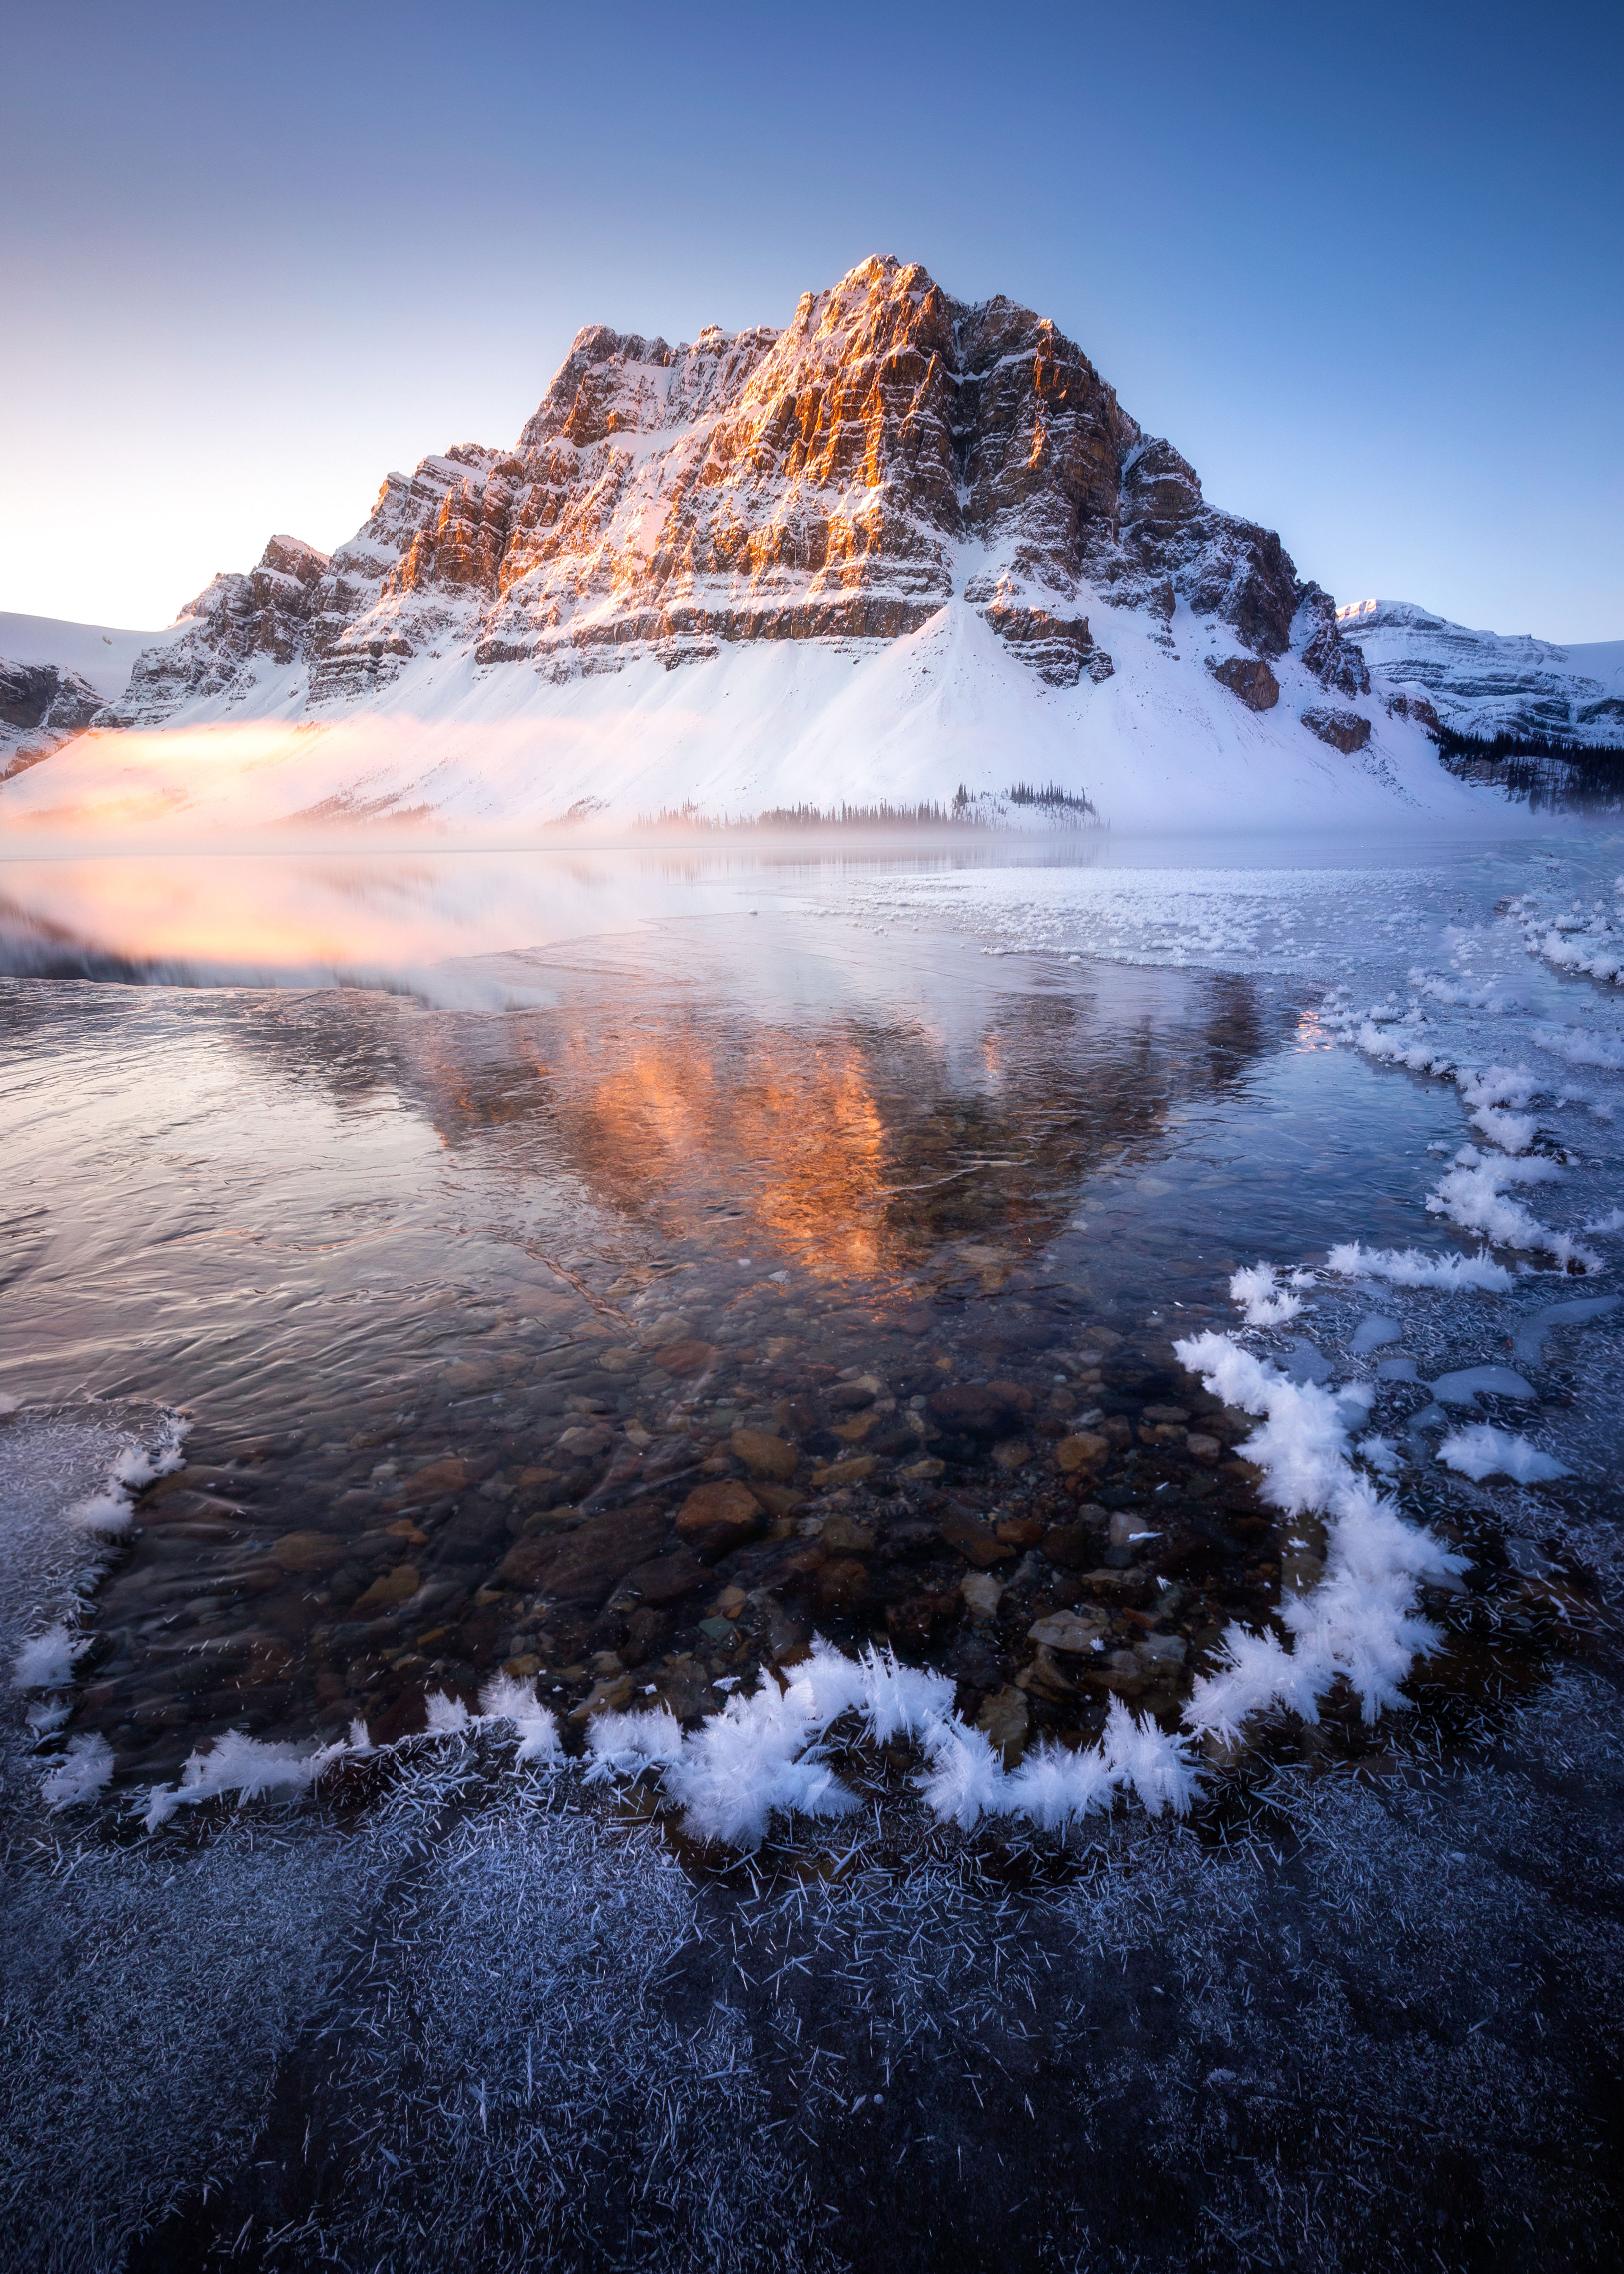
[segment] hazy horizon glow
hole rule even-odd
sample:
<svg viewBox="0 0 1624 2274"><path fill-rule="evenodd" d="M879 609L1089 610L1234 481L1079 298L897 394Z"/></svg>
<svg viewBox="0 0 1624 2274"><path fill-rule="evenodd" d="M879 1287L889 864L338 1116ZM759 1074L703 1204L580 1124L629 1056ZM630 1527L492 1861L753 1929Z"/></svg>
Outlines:
<svg viewBox="0 0 1624 2274"><path fill-rule="evenodd" d="M876 251L918 260L956 297L1023 299L1079 341L1136 418L1185 452L1214 501L1277 528L1299 568L1345 600L1407 598L1469 624L1573 642L1624 636L1624 320L1617 99L1624 20L1613 7L1401 9L1382 0L1351 18L1286 9L1039 7L1003 45L968 9L825 10L815 22L726 6L687 18L635 4L608 19L543 5L314 9L297 0L271 19L184 4L19 11L8 34L11 131L0 159L11 352L1 380L0 608L111 624L162 624L222 568L246 568L278 530L331 549L365 519L383 477L455 441L512 442L583 324L690 339L705 324L785 323L798 299Z"/></svg>

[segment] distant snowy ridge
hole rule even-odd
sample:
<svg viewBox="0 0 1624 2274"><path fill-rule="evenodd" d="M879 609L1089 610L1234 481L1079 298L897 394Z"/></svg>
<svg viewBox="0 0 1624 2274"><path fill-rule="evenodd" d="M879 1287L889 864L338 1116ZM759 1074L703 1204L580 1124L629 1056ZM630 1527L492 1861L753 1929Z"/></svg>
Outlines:
<svg viewBox="0 0 1624 2274"><path fill-rule="evenodd" d="M630 825L661 815L748 819L784 809L931 808L1029 826L1096 816L1130 828L1460 822L1503 807L1444 774L1414 707L1373 700L1366 663L1321 587L1300 578L1274 532L1208 504L1194 471L1169 442L1145 435L1082 352L1049 320L1000 297L973 306L950 299L921 268L876 258L801 304L786 330L706 331L682 346L589 327L512 449L462 445L386 480L369 519L331 555L281 534L250 573L219 575L146 653L91 734L0 790L4 819L61 830L397 825L465 832ZM1046 808L1011 793L1051 786L1074 802Z"/></svg>
<svg viewBox="0 0 1624 2274"><path fill-rule="evenodd" d="M133 631L0 611L0 780L28 769L85 731L127 689L133 666L142 656L184 635L180 626L167 631Z"/></svg>
<svg viewBox="0 0 1624 2274"><path fill-rule="evenodd" d="M1344 638L1358 642L1375 686L1385 696L1430 702L1444 727L1477 736L1548 737L1598 744L1624 742L1624 640L1562 646L1529 636L1508 636L1462 627L1408 602L1369 599L1338 607L1337 622Z"/></svg>

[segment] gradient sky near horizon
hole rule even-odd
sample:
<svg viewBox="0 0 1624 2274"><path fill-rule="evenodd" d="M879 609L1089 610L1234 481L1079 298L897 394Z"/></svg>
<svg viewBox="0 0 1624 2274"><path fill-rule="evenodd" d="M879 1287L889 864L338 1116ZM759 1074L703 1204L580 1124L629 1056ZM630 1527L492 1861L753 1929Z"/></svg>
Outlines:
<svg viewBox="0 0 1624 2274"><path fill-rule="evenodd" d="M689 339L704 323L786 322L798 298L876 251L921 261L951 294L1025 300L1079 342L1133 415L1192 460L1213 501L1278 528L1300 571L1346 599L1410 598L1466 623L1570 640L1624 637L1624 7L1374 1L1342 11L1280 4L983 7L825 4L820 11L659 6L283 4L274 10L11 1L4 26L7 128L0 155L7 349L0 367L0 608L117 625L163 623L220 568L249 567L274 530L331 548L365 517L384 474L456 441L511 442L583 323Z"/></svg>

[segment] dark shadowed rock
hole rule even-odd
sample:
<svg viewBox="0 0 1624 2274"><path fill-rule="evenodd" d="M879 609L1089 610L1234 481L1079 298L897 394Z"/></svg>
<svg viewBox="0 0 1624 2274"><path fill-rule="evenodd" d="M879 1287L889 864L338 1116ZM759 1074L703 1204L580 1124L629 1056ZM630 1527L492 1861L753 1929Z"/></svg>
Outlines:
<svg viewBox="0 0 1624 2274"><path fill-rule="evenodd" d="M636 1566L625 1575L619 1591L621 1594L635 1594L648 1605L662 1606L680 1600L704 1581L714 1584L712 1573L686 1544L680 1544L651 1561Z"/></svg>
<svg viewBox="0 0 1624 2274"><path fill-rule="evenodd" d="M1278 680L1267 663L1257 658L1232 657L1215 662L1209 659L1207 666L1214 676L1251 710L1260 712L1272 709L1279 700L1280 690Z"/></svg>
<svg viewBox="0 0 1624 2274"><path fill-rule="evenodd" d="M1302 723L1320 740L1346 756L1355 754L1368 744L1372 729L1370 719L1350 711L1311 705L1300 713Z"/></svg>
<svg viewBox="0 0 1624 2274"><path fill-rule="evenodd" d="M989 1441L1016 1434L1021 1427L1021 1413L1011 1401L987 1385L954 1385L935 1392L928 1400L928 1412L934 1424L954 1435Z"/></svg>
<svg viewBox="0 0 1624 2274"><path fill-rule="evenodd" d="M517 1543L504 1559L499 1575L504 1585L545 1593L560 1601L601 1602L622 1577L635 1567L650 1560L668 1535L669 1519L664 1512L643 1508L607 1511L570 1532L549 1537L527 1537Z"/></svg>

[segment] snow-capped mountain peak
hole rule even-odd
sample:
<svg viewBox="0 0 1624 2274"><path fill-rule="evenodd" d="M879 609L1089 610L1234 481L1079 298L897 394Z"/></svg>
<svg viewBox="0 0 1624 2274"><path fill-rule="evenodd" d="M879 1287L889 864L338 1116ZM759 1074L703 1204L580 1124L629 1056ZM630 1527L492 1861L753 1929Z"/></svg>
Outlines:
<svg viewBox="0 0 1624 2274"><path fill-rule="evenodd" d="M1560 645L1529 635L1509 636L1462 627L1410 602L1371 599L1348 604L1336 610L1342 634L1360 644L1377 685L1387 691L1420 694L1432 703L1442 723L1459 732L1491 739L1499 734L1603 743L1624 740L1624 642Z"/></svg>
<svg viewBox="0 0 1624 2274"><path fill-rule="evenodd" d="M594 326L583 330L512 448L462 444L386 478L361 529L329 555L290 536L274 537L253 570L216 576L135 666L93 735L5 791L9 811L69 823L103 807L228 822L410 814L434 824L492 825L685 809L740 817L790 806L949 804L961 787L985 811L1006 810L1016 783L1047 782L1114 819L1153 827L1314 817L1467 795L1437 768L1420 695L1373 699L1365 656L1323 590L1300 577L1275 533L1208 504L1195 471L1169 441L1145 434L1079 348L1049 320L1004 299L954 301L920 267L883 257L801 300L789 323L669 343Z"/></svg>

